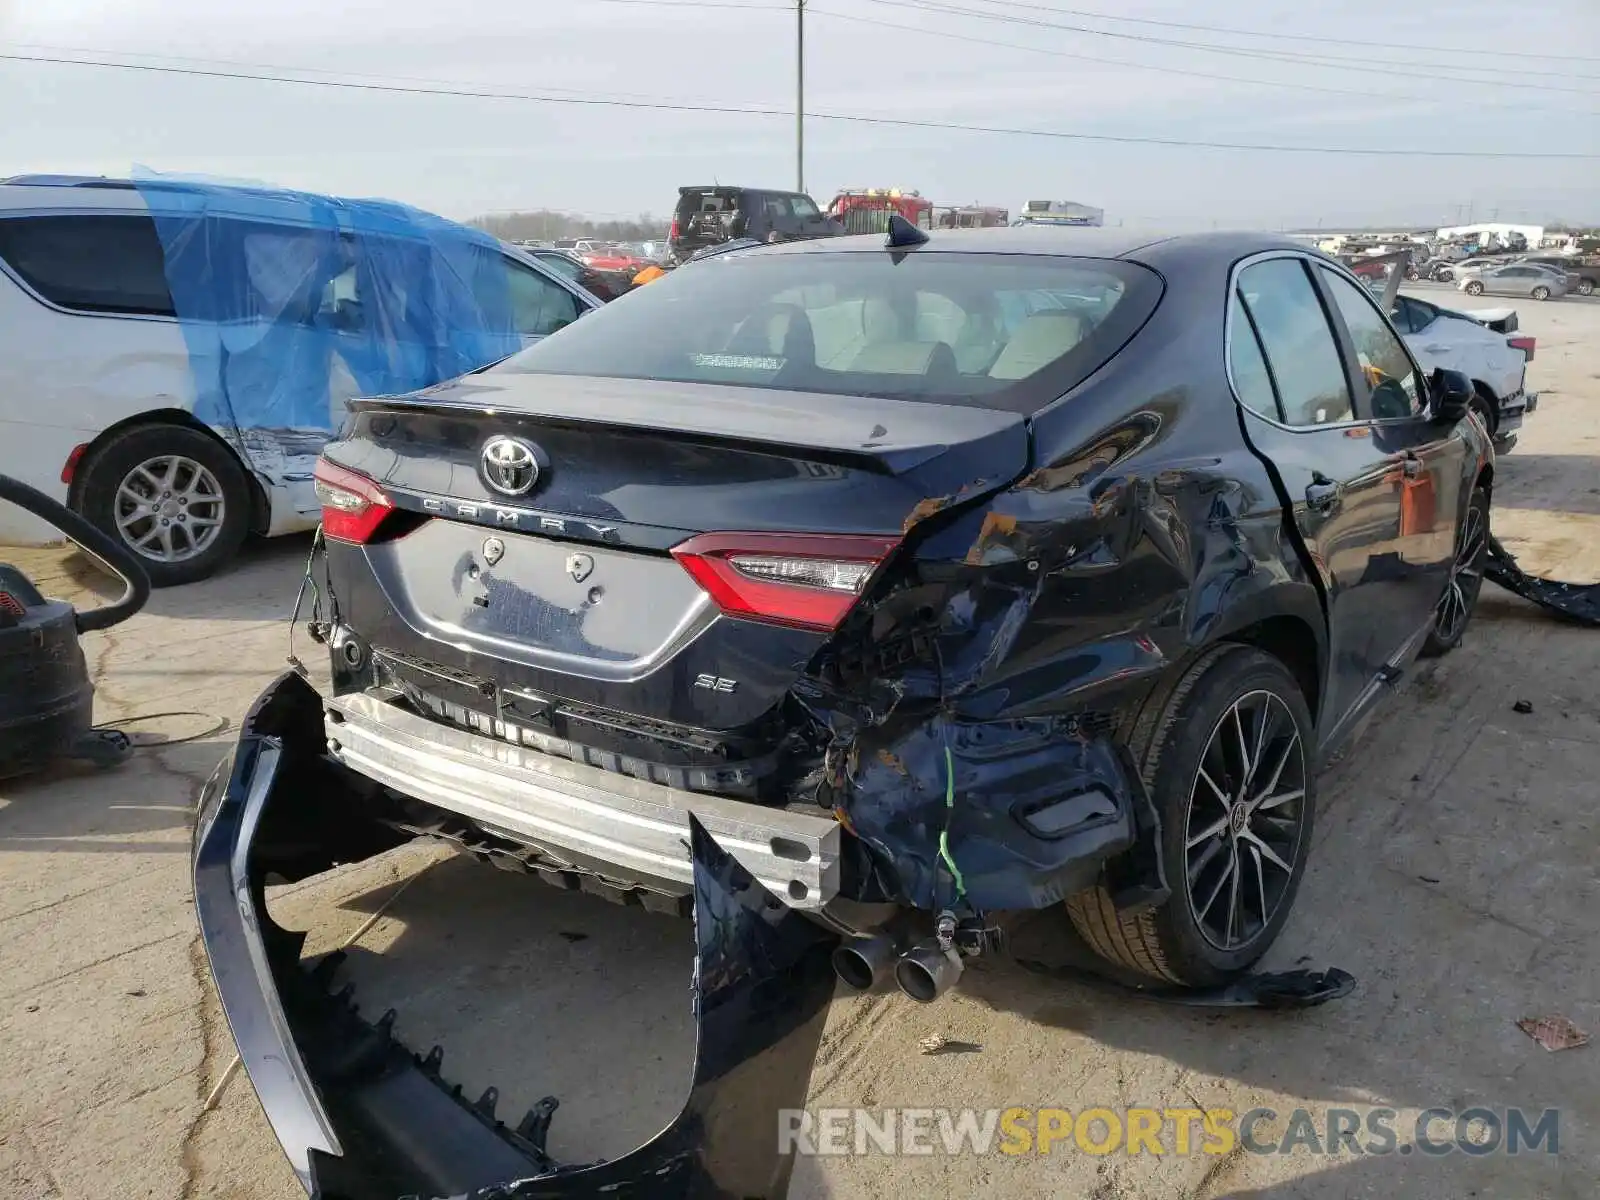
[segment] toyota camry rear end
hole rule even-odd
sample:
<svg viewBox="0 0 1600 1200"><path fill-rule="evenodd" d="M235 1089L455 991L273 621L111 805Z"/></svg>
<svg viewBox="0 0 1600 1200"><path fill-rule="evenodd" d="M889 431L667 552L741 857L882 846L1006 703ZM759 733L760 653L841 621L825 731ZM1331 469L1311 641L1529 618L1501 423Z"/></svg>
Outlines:
<svg viewBox="0 0 1600 1200"><path fill-rule="evenodd" d="M1052 745L1055 719L967 723L951 714L963 681L1003 654L1017 585L1036 584L983 507L1031 468L1028 414L1090 374L1149 317L1163 285L1148 268L1108 259L929 253L896 258L878 243L829 254L759 251L686 272L497 367L418 395L358 402L344 436L328 446L316 477L324 508L326 630L336 679L326 721L333 756L392 793L407 829L496 843L554 883L669 909L686 905L691 881L685 838L691 812L782 902L857 933L875 930L884 906L926 914L899 948L924 937L979 942L985 910L1049 905L1092 881L1106 857L1133 841L1135 822L1117 755L1086 737ZM913 993L937 994L959 956L940 952L905 970ZM954 811L976 784L991 793L992 812ZM979 752L983 779L954 777Z"/></svg>
<svg viewBox="0 0 1600 1200"><path fill-rule="evenodd" d="M504 1176L503 1150L539 1174L548 1111L515 1125L434 1106L439 1059L389 1052L392 1021L364 1024L305 992L297 939L261 917L264 878L295 879L426 834L569 889L694 918L700 1046L691 1101L677 1125L627 1160L494 1196L598 1196L625 1175L641 1195L781 1195L782 1165L765 1152L771 1105L714 1094L715 1081L752 1077L800 1098L834 975L860 989L891 979L914 1000L933 1001L1028 912L1047 912L1123 973L1161 987L1226 989L1264 955L1287 920L1310 848L1316 769L1427 641L1440 653L1462 635L1434 603L1477 544L1455 510L1486 511L1489 460L1459 387L1418 402L1404 430L1429 451L1436 504L1419 517L1383 481L1418 476L1334 419L1306 435L1285 430L1294 413L1331 411L1339 387L1387 402L1421 384L1396 334L1385 373L1336 347L1347 334L1335 303L1294 299L1339 287L1377 345L1385 320L1353 278L1294 244L1242 234L1146 241L1112 230L919 231L899 224L887 236L740 249L671 273L496 366L416 394L360 400L315 471L322 512L311 627L332 656L328 695L289 674L263 697L203 802L196 840L197 905L230 1023L278 1133L315 1191L368 1150L403 1190L452 1195ZM1322 344L1339 380L1302 372L1295 348ZM728 1070L760 1052L786 1055L776 1076ZM1346 512L1324 469L1368 488ZM668 1168L716 1180L664 1188ZM352 1069L351 1042L373 1051Z"/></svg>

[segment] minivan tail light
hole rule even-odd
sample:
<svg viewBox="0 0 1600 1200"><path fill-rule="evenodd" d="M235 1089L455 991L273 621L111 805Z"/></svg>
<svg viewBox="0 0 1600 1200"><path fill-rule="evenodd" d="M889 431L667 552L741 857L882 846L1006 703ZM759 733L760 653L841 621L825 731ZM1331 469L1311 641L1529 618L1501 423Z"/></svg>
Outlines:
<svg viewBox="0 0 1600 1200"><path fill-rule="evenodd" d="M1520 350L1524 353L1526 361L1532 361L1535 355L1536 339L1530 336L1516 336L1507 338L1507 344L1512 348Z"/></svg>
<svg viewBox="0 0 1600 1200"><path fill-rule="evenodd" d="M392 502L375 481L364 475L331 462L325 458L318 458L314 470L314 489L322 508L322 526L324 535L330 539L356 544L365 544L373 537L382 523L395 511Z"/></svg>
<svg viewBox="0 0 1600 1200"><path fill-rule="evenodd" d="M718 532L698 535L673 548L672 554L725 614L777 625L825 631L835 629L862 594L873 575L901 541L893 536Z"/></svg>

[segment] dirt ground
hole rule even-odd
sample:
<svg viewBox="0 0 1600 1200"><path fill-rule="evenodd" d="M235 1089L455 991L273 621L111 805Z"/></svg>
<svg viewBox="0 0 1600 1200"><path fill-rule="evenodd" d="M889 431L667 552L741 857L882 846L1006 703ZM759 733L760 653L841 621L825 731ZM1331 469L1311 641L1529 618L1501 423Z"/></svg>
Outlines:
<svg viewBox="0 0 1600 1200"><path fill-rule="evenodd" d="M1516 1027L1521 1016L1559 1014L1600 1033L1600 845L1593 783L1600 774L1600 640L1489 587L1462 649L1417 673L1324 779L1314 855L1296 910L1268 965L1340 965L1360 980L1352 997L1310 1012L1208 1014L1128 1000L986 964L937 1005L920 1008L896 994L836 999L812 1083L812 1105L894 1107L1126 1106L1309 1109L1387 1105L1407 1114L1431 1107L1560 1109L1559 1153L1366 1157L1083 1154L828 1158L800 1163L794 1200L992 1195L1104 1199L1590 1197L1600 1193L1600 1045L1549 1054ZM192 802L250 700L286 664L289 607L307 544L295 538L255 548L240 567L205 585L162 593L130 624L88 638L103 720L143 718L134 728L192 741L143 751L112 775L72 772L0 785L0 1198L16 1200L203 1197L288 1200L300 1194L242 1074L208 1114L201 1105L233 1056L195 933L187 859ZM417 846L273 894L274 913L311 932L311 953L357 935L348 969L365 1008L398 1007L400 1032L412 1045L445 1044L447 1074L472 1093L494 1083L512 1117L548 1092L561 1097L550 1148L565 1161L618 1156L661 1127L682 1103L692 1050L687 927L482 867L437 848ZM1585 582L1600 576L1600 302L1520 305L1539 348L1528 379L1543 395L1517 449L1501 461L1495 499L1496 531L1530 571ZM89 602L73 559L53 552L8 552L51 591ZM925 1057L916 1043L934 1032L976 1049Z"/></svg>

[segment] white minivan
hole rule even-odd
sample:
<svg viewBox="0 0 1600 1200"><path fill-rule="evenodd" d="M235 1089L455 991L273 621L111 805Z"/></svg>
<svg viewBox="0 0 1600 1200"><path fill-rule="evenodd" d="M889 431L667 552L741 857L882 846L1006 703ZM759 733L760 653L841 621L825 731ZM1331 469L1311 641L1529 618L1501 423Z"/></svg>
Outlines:
<svg viewBox="0 0 1600 1200"><path fill-rule="evenodd" d="M127 181L60 176L23 176L0 182L0 471L54 496L137 552L157 587L203 579L229 560L250 533L271 536L315 527L320 516L311 474L322 445L342 423L344 401L362 390L348 372L323 383L327 410L281 422L254 422L236 415L250 406L231 400L224 411L203 393L229 364L198 363L195 311L178 312L169 285L169 257L156 223L165 216L161 189ZM510 245L480 256L492 258L521 344L552 333L601 302ZM249 231L227 244L242 248L231 272L233 287L267 286L299 269L295 241L305 230L255 219ZM362 272L353 266L319 287L310 305L319 321L362 322ZM60 540L57 530L7 505L0 513L0 542L39 544ZM240 392L279 384L256 364L255 376L231 381ZM370 341L375 323L369 302L364 336Z"/></svg>

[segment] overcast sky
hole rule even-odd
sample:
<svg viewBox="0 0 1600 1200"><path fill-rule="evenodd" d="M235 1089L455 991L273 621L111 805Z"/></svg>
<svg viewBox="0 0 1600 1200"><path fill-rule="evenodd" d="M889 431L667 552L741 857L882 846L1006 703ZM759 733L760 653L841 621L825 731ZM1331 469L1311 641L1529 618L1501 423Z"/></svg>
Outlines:
<svg viewBox="0 0 1600 1200"><path fill-rule="evenodd" d="M1349 0L1335 9L1284 0L930 0L1010 20L928 11L929 0L807 0L807 110L1121 137L1328 147L1600 153L1600 1ZM391 197L463 219L484 212L551 206L605 217L669 211L678 185L714 181L794 186L793 116L731 115L332 89L32 62L0 61L0 170L126 174L135 167L258 179L337 194ZM795 25L792 0L720 0L757 9L580 0L344 0L0 0L2 52L223 70L298 69L304 77L794 111ZM1459 218L1600 220L1600 159L1470 159L1259 152L905 128L811 119L806 128L805 185L823 202L843 185L913 187L940 203L994 203L1017 209L1024 198L1072 199L1106 208L1108 223L1278 226L1388 222L1453 223ZM1087 17L1089 8L1131 18L1346 40L1335 42L1269 39ZM1249 50L1266 59L1046 28L1028 21L1073 24L1115 33ZM1570 56L1563 60L1442 53L1439 48ZM1349 59L1334 66L1271 59L1282 52Z"/></svg>

